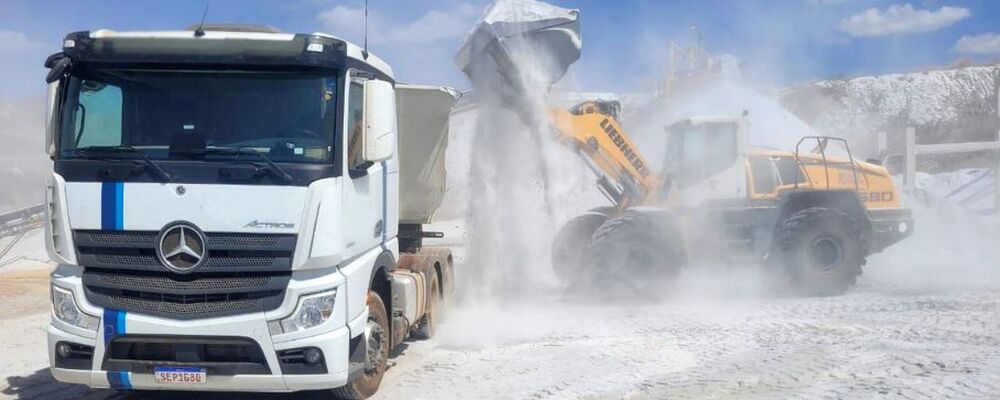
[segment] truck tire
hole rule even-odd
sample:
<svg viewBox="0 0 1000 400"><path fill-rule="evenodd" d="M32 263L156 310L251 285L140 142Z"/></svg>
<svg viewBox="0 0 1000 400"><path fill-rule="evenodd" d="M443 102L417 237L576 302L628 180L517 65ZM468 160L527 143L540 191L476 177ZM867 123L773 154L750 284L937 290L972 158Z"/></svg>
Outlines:
<svg viewBox="0 0 1000 400"><path fill-rule="evenodd" d="M364 371L361 376L342 387L333 390L335 396L342 399L357 400L368 398L376 393L387 368L389 351L389 339L390 333L389 322L383 300L376 292L369 290L367 298L367 304L369 311L369 315L365 334L368 341L368 356L372 358L373 367Z"/></svg>
<svg viewBox="0 0 1000 400"><path fill-rule="evenodd" d="M440 289L439 280L436 272L432 272L430 291L430 295L427 301L427 309L423 317L418 324L417 328L413 332L413 338L420 340L426 340L432 338L436 330L438 319L438 309L441 290Z"/></svg>
<svg viewBox="0 0 1000 400"><path fill-rule="evenodd" d="M600 208L575 217L566 223L558 232L553 243L552 252L552 267L557 277L568 284L572 288L578 287L582 283L586 281L585 277L589 274L590 267L588 263L587 250L593 236L599 227L607 221L607 214Z"/></svg>
<svg viewBox="0 0 1000 400"><path fill-rule="evenodd" d="M626 298L651 298L663 293L663 286L673 282L686 262L683 247L683 241L668 214L651 213L628 209L622 216L608 220L596 230L587 253L594 266L591 285L607 297Z"/></svg>
<svg viewBox="0 0 1000 400"><path fill-rule="evenodd" d="M831 208L812 207L794 213L781 222L777 228L774 241L777 252L776 257L788 275L795 290L809 296L829 296L841 294L854 285L864 263L866 252L866 233L855 219L843 212Z"/></svg>

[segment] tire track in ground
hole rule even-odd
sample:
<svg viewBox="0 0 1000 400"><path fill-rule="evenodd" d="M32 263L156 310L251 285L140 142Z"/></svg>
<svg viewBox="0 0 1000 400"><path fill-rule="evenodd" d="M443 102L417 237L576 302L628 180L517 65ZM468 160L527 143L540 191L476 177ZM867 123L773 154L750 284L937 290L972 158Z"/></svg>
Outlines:
<svg viewBox="0 0 1000 400"><path fill-rule="evenodd" d="M826 298L705 299L646 306L586 303L578 299L496 306L468 305L454 309L434 340L408 343L398 350L376 399L435 399L468 398L504 399L623 398L647 399L740 398L798 398L983 399L1000 397L1000 290L965 290L952 293L906 291L897 288L862 284L848 295ZM12 364L1 396L28 399L191 399L287 399L326 398L326 393L270 395L164 393L128 395L109 391L94 391L54 382L41 359L29 363L27 359L22 364ZM16 330L19 336L43 335L47 318L26 317ZM7 338L13 352L17 346L36 346L37 339L18 341Z"/></svg>
<svg viewBox="0 0 1000 400"><path fill-rule="evenodd" d="M863 292L832 299L806 299L766 302L751 317L752 323L729 327L755 331L756 345L740 357L748 362L731 360L727 363L700 366L679 376L658 376L659 381L673 381L673 385L658 385L662 389L640 392L635 398L691 398L708 396L722 398L807 397L864 398L878 395L903 398L988 398L1000 395L995 385L998 369L988 361L1000 357L997 345L998 326L995 293L984 296L881 298Z"/></svg>

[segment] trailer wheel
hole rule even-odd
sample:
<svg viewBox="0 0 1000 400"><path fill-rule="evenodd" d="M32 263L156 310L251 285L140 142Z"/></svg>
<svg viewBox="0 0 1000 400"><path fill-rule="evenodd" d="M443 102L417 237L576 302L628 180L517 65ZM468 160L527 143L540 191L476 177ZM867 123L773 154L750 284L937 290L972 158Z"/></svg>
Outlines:
<svg viewBox="0 0 1000 400"><path fill-rule="evenodd" d="M663 286L675 281L681 267L686 264L682 240L668 214L642 212L635 210L629 210L619 217L608 220L595 232L587 253L595 266L591 285L608 297L625 298L641 297L646 299L663 293Z"/></svg>
<svg viewBox="0 0 1000 400"><path fill-rule="evenodd" d="M438 308L440 296L440 284L435 270L432 274L430 291L431 292L427 302L427 309L417 328L413 333L413 338L421 340L426 340L432 338L436 330L438 317Z"/></svg>
<svg viewBox="0 0 1000 400"><path fill-rule="evenodd" d="M557 277L568 283L570 287L576 287L585 282L590 269L587 254L587 250L593 236L600 226L608 220L607 214L600 209L596 209L575 217L567 222L558 232L553 243L552 252L552 266Z"/></svg>
<svg viewBox="0 0 1000 400"><path fill-rule="evenodd" d="M829 296L841 294L856 283L857 276L860 275L866 252L866 233L855 219L840 211L828 208L814 207L795 212L778 225L774 242L776 247L778 260L788 274L795 289L803 294L813 296Z"/></svg>
<svg viewBox="0 0 1000 400"><path fill-rule="evenodd" d="M376 393L387 368L389 351L389 338L390 334L389 323L384 303L380 296L376 292L369 290L367 298L367 303L369 314L365 330L365 337L368 343L368 351L365 370L362 375L344 386L333 390L335 396L342 399L357 400L368 398Z"/></svg>

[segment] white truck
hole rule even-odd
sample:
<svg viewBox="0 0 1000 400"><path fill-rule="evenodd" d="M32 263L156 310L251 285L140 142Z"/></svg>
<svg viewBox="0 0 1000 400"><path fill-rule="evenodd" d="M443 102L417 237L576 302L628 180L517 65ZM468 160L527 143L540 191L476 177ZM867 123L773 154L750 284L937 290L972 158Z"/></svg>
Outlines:
<svg viewBox="0 0 1000 400"><path fill-rule="evenodd" d="M389 65L363 48L326 34L289 34L267 27L208 25L179 31L147 32L90 31L67 34L61 51L46 59L49 86L46 148L55 168L47 184L47 246L57 266L51 274L52 317L47 336L52 375L59 381L114 389L290 392L330 388L340 398L365 398L376 392L385 371L390 350L409 336L432 336L442 301L453 292L453 261L449 249L422 247L422 239L439 235L422 230L440 204L445 190L444 154L447 144L447 121L458 94L449 88L398 84Z"/></svg>

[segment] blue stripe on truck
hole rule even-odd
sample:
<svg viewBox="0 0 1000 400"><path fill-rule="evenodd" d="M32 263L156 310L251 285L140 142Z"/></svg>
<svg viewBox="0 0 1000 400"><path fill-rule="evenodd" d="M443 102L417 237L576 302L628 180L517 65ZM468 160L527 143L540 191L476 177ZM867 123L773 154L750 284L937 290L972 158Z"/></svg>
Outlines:
<svg viewBox="0 0 1000 400"><path fill-rule="evenodd" d="M106 374L110 387L114 389L131 389L132 385L130 381L130 373L126 371L107 371Z"/></svg>
<svg viewBox="0 0 1000 400"><path fill-rule="evenodd" d="M106 346L113 339L116 337L125 335L127 330L126 327L126 311L123 311L111 309L104 309L104 313L102 319L104 331L104 341Z"/></svg>
<svg viewBox="0 0 1000 400"><path fill-rule="evenodd" d="M124 189L123 182L102 182L101 201L101 229L106 230L123 230L123 211Z"/></svg>
<svg viewBox="0 0 1000 400"><path fill-rule="evenodd" d="M109 309L105 308L102 319L104 343L107 352L107 346L114 338L125 335L127 332L126 323L127 311ZM107 371L106 374L110 387L116 389L131 389L130 373L126 371Z"/></svg>

